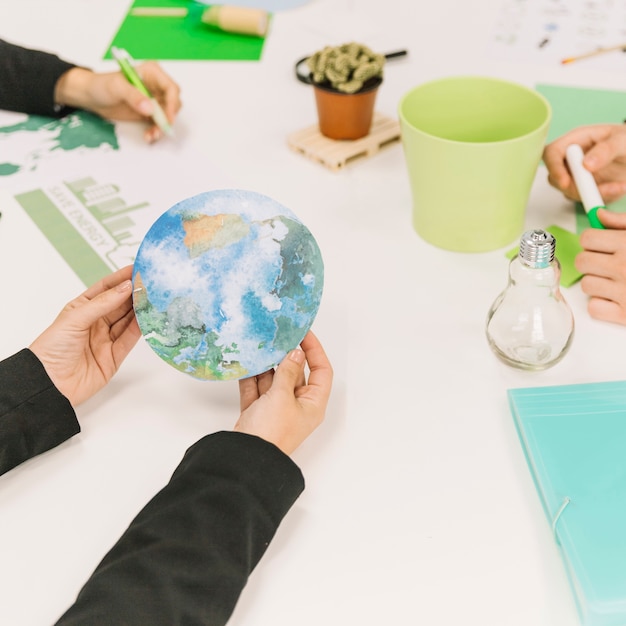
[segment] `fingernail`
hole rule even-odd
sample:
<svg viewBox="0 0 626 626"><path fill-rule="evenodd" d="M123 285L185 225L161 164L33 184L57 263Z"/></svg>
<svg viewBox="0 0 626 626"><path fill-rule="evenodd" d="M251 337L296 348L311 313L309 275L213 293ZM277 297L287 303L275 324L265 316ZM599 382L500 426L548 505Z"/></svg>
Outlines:
<svg viewBox="0 0 626 626"><path fill-rule="evenodd" d="M304 353L301 349L297 348L298 349L295 349L289 353L289 359L301 365L304 361L304 357L305 357Z"/></svg>
<svg viewBox="0 0 626 626"><path fill-rule="evenodd" d="M116 287L116 291L121 293L130 290L132 285L131 280L126 280L121 283Z"/></svg>
<svg viewBox="0 0 626 626"><path fill-rule="evenodd" d="M146 136L148 143L152 144L159 140L162 136L162 133L159 128L156 127L152 129L148 131L147 130Z"/></svg>
<svg viewBox="0 0 626 626"><path fill-rule="evenodd" d="M586 156L583 160L583 164L589 169L589 168L593 168L596 164L597 163L597 159L595 156L591 155L590 156Z"/></svg>
<svg viewBox="0 0 626 626"><path fill-rule="evenodd" d="M140 102L138 106L139 112L146 116L151 116L154 110L153 104L149 99L145 99Z"/></svg>

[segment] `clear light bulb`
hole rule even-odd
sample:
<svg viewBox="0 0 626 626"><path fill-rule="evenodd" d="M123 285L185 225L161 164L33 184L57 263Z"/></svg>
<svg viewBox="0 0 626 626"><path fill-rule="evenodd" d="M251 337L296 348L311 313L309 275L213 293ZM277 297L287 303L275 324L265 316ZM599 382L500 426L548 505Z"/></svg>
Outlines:
<svg viewBox="0 0 626 626"><path fill-rule="evenodd" d="M528 370L543 370L559 362L567 352L573 339L574 321L572 312L559 289L560 265L555 256L556 239L549 233L538 229L525 232L521 237L518 255L512 259L509 265L509 279L507 287L496 299L490 309L487 317L486 332L490 347L499 358L509 365Z"/></svg>

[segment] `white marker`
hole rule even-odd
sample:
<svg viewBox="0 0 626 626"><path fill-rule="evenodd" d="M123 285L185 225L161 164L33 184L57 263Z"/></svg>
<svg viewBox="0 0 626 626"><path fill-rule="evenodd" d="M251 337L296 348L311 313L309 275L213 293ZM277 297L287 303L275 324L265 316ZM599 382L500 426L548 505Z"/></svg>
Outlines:
<svg viewBox="0 0 626 626"><path fill-rule="evenodd" d="M599 191L592 173L584 167L583 163L584 153L579 144L572 144L567 147L566 152L566 160L575 183L583 205L588 217L591 226L595 228L605 228L596 216L598 208L607 208Z"/></svg>

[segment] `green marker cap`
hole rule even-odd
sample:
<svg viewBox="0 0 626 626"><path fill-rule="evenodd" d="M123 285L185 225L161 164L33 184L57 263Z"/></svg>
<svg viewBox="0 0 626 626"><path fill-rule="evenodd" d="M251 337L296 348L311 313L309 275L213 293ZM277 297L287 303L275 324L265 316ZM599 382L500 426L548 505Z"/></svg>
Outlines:
<svg viewBox="0 0 626 626"><path fill-rule="evenodd" d="M589 210L587 214L590 225L594 228L603 229L606 227L602 224L597 216L598 209L603 208L607 208L603 206L598 206Z"/></svg>

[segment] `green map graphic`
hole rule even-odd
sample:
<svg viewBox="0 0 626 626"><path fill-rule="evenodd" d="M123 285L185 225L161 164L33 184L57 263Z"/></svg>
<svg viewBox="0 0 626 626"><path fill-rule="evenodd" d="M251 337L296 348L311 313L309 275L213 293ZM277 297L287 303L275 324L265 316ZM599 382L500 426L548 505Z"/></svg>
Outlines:
<svg viewBox="0 0 626 626"><path fill-rule="evenodd" d="M59 151L67 152L82 149L119 149L115 128L112 123L85 111L77 111L59 119L34 115L19 123L0 127L0 145L2 157L0 157L0 176L9 176L25 170L33 170L46 158ZM36 139L36 143L33 147L32 139ZM37 133L35 137L25 137ZM5 141L14 143L6 145Z"/></svg>

